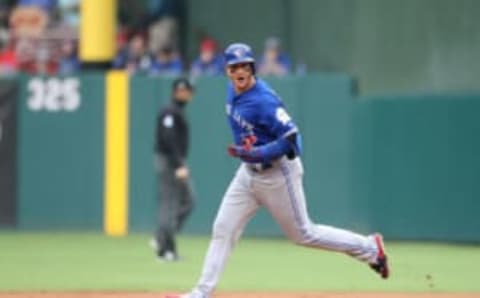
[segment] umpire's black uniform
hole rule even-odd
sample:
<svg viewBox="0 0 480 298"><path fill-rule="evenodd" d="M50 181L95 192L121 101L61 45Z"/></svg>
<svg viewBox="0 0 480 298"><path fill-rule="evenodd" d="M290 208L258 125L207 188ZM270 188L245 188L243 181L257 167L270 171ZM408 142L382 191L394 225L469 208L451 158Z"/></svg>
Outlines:
<svg viewBox="0 0 480 298"><path fill-rule="evenodd" d="M160 111L157 121L155 149L160 191L159 225L156 234L156 252L159 257L167 261L172 261L178 259L175 240L175 234L179 231L193 207L193 197L186 161L189 145L189 125L184 112L184 106L191 100L193 89L188 80L182 78L174 81L172 88L172 99L171 103Z"/></svg>

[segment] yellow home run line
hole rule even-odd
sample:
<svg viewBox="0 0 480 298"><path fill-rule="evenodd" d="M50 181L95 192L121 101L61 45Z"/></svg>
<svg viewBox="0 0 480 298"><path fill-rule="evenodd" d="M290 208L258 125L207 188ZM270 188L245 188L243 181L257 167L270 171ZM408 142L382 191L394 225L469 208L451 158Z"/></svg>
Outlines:
<svg viewBox="0 0 480 298"><path fill-rule="evenodd" d="M105 182L104 205L104 230L107 235L114 236L122 236L128 234L128 161L129 105L129 87L128 74L124 71L109 71L106 77L106 95L105 118Z"/></svg>

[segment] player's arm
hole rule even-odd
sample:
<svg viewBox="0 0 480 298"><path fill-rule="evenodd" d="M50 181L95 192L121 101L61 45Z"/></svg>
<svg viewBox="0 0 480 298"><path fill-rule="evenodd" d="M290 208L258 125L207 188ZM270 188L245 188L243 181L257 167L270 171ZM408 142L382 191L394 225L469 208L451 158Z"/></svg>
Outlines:
<svg viewBox="0 0 480 298"><path fill-rule="evenodd" d="M234 148L229 148L229 153L234 156L236 156L247 162L255 162L268 163L285 155L291 158L300 155L301 143L297 127L292 120L282 105L278 104L272 106L270 102L270 109L265 110L263 117L260 121L265 126L269 128L273 134L277 136L277 139L269 143L259 146L253 146L256 140L252 140L251 137L243 140L243 146L234 146Z"/></svg>
<svg viewBox="0 0 480 298"><path fill-rule="evenodd" d="M253 151L254 155L256 150L258 155L260 155L263 162L269 162L283 156L286 156L290 158L293 158L299 154L297 147L298 139L297 141L298 135L297 131L293 131L287 135L281 137L274 141L259 147L254 147Z"/></svg>
<svg viewBox="0 0 480 298"><path fill-rule="evenodd" d="M283 156L288 156L289 158L293 158L299 155L299 151L297 145L299 141L297 132L296 131L284 136L283 136L272 142L259 146L249 146L248 144L252 143L252 138L251 137L244 139L244 145L240 146L236 146L234 145L230 146L228 150L230 155L238 157L247 162L254 163L268 163Z"/></svg>

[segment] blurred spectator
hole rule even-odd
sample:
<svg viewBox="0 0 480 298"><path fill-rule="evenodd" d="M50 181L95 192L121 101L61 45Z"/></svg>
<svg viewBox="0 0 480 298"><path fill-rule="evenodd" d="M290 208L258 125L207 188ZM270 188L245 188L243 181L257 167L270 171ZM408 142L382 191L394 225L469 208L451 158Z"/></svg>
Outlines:
<svg viewBox="0 0 480 298"><path fill-rule="evenodd" d="M136 32L148 32L148 43L147 47L152 53L156 53L166 45L178 45L178 21L183 11L183 1L173 0L122 0L118 2L118 20L120 25L131 29Z"/></svg>
<svg viewBox="0 0 480 298"><path fill-rule="evenodd" d="M58 69L58 73L62 75L72 74L80 70L80 65L77 54L77 46L74 41L66 40L62 44L59 62Z"/></svg>
<svg viewBox="0 0 480 298"><path fill-rule="evenodd" d="M144 38L142 34L137 34L132 37L129 43L127 48L119 52L115 58L113 62L113 68L125 69L132 74L142 74L149 73L152 66L152 57L148 51L146 47L146 43Z"/></svg>
<svg viewBox="0 0 480 298"><path fill-rule="evenodd" d="M45 31L49 23L49 16L47 12L40 7L36 6L20 6L15 7L11 12L9 19L9 27L12 34L16 37L22 38L27 37L32 37L39 38Z"/></svg>
<svg viewBox="0 0 480 298"><path fill-rule="evenodd" d="M271 37L266 40L265 45L263 56L259 59L258 70L258 75L269 76L282 76L290 73L291 69L291 62L288 56L282 52L281 47L280 40L275 37Z"/></svg>
<svg viewBox="0 0 480 298"><path fill-rule="evenodd" d="M125 51L128 45L128 31L125 27L121 27L117 29L116 40L116 51L117 55Z"/></svg>
<svg viewBox="0 0 480 298"><path fill-rule="evenodd" d="M46 41L38 39L30 38L22 38L17 41L16 46L16 52L19 68L22 71L31 74L55 74L57 70L57 64L55 60L50 56L50 50Z"/></svg>
<svg viewBox="0 0 480 298"><path fill-rule="evenodd" d="M203 40L200 46L200 52L199 56L192 64L190 72L191 76L208 75L222 75L224 71L224 65L222 55L217 54L217 45L213 39L208 38Z"/></svg>
<svg viewBox="0 0 480 298"><path fill-rule="evenodd" d="M183 71L183 64L177 52L170 46L165 46L157 52L156 58L153 62L150 74L152 75L169 76L180 76Z"/></svg>
<svg viewBox="0 0 480 298"><path fill-rule="evenodd" d="M53 49L48 40L36 40L34 63L34 68L30 71L35 74L46 75L53 75L57 73L58 67L58 61L52 54Z"/></svg>
<svg viewBox="0 0 480 298"><path fill-rule="evenodd" d="M150 49L155 52L164 47L170 45L174 45L178 44L177 35L178 37L178 20L180 16L181 8L180 1L172 0L147 0L148 16L146 19L146 24L149 28Z"/></svg>
<svg viewBox="0 0 480 298"><path fill-rule="evenodd" d="M63 23L68 26L74 27L78 27L79 23L79 12L80 0L58 0L58 8L60 15L60 17Z"/></svg>
<svg viewBox="0 0 480 298"><path fill-rule="evenodd" d="M22 72L32 73L34 68L35 52L35 46L32 39L25 38L21 38L16 42L15 49L16 55L19 68Z"/></svg>
<svg viewBox="0 0 480 298"><path fill-rule="evenodd" d="M174 0L122 0L118 2L118 19L120 23L136 31L146 31L148 27L149 27L156 22L166 17L169 17L174 19L178 19L180 12L181 14L182 1Z"/></svg>
<svg viewBox="0 0 480 298"><path fill-rule="evenodd" d="M166 16L177 17L179 8L178 0L147 0L147 6L146 4L147 14L147 20L149 24Z"/></svg>
<svg viewBox="0 0 480 298"><path fill-rule="evenodd" d="M153 52L158 52L159 50L172 44L177 44L178 26L176 19L168 16L165 16L150 25L149 30L150 50Z"/></svg>
<svg viewBox="0 0 480 298"><path fill-rule="evenodd" d="M13 45L6 31L2 31L0 41L0 76L8 76L16 73L18 69L18 64L15 51L14 50Z"/></svg>

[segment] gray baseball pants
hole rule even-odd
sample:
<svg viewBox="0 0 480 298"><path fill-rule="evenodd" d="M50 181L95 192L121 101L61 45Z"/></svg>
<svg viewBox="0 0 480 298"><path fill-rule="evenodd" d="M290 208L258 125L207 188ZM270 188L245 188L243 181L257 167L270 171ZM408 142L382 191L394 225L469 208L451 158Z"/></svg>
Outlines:
<svg viewBox="0 0 480 298"><path fill-rule="evenodd" d="M287 237L294 243L299 245L345 253L361 261L368 262L375 262L378 251L374 237L360 235L349 231L329 226L313 224L308 215L302 181L303 175L303 167L299 157L292 160L282 158L274 162L272 168L261 171L254 171L249 165L244 163L239 167L224 196L213 226L213 235L205 259L202 273L194 292L201 292L205 297L209 297L214 290L228 258L234 246L240 237L245 226L261 206L265 207L280 226Z"/></svg>

